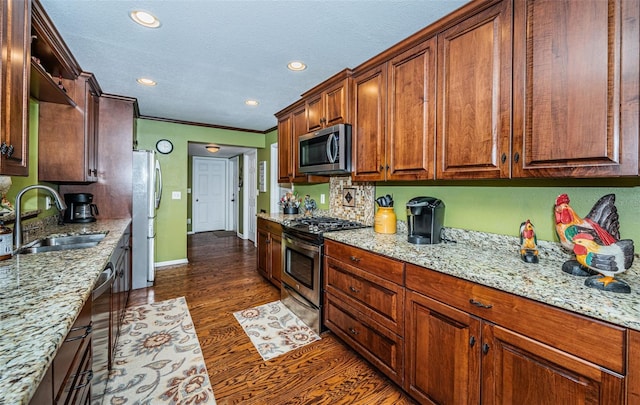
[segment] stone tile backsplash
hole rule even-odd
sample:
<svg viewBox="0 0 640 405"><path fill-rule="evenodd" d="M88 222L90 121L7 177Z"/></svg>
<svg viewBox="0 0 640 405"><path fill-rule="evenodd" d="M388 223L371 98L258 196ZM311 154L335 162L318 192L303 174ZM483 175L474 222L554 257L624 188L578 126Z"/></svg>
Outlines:
<svg viewBox="0 0 640 405"><path fill-rule="evenodd" d="M353 182L350 177L330 177L330 196L329 200L330 204L329 211L330 216L361 222L369 226L373 226L375 211L375 185L371 182Z"/></svg>

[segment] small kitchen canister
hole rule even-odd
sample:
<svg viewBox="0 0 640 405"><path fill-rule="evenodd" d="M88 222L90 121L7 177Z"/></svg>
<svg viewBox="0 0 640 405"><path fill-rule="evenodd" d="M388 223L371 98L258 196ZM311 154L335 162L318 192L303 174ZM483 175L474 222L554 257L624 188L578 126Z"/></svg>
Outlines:
<svg viewBox="0 0 640 405"><path fill-rule="evenodd" d="M4 221L0 221L0 260L6 260L11 258L13 251L13 237L12 230L4 225Z"/></svg>
<svg viewBox="0 0 640 405"><path fill-rule="evenodd" d="M389 234L396 234L396 223L397 219L393 207L379 207L374 217L374 231L378 233Z"/></svg>

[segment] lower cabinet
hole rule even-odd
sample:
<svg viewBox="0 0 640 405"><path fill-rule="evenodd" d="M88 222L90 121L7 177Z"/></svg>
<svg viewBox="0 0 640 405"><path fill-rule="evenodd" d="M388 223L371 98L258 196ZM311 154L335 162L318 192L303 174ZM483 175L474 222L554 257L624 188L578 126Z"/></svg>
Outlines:
<svg viewBox="0 0 640 405"><path fill-rule="evenodd" d="M83 404L88 403L90 396L90 389L92 376L91 363L91 333L92 325L91 320L92 310L91 299L84 306L64 341L39 387L30 403L34 405L39 405L52 403L59 404Z"/></svg>
<svg viewBox="0 0 640 405"><path fill-rule="evenodd" d="M112 255L110 260L114 267L115 274L115 278L112 296L112 312L113 316L111 330L110 360L113 360L117 338L120 332L120 328L131 288L131 269L130 228L128 228L123 235Z"/></svg>
<svg viewBox="0 0 640 405"><path fill-rule="evenodd" d="M257 262L257 271L277 287L281 288L281 283L282 251L281 253L282 227L280 224L262 218L258 218L257 223L257 245L258 249Z"/></svg>

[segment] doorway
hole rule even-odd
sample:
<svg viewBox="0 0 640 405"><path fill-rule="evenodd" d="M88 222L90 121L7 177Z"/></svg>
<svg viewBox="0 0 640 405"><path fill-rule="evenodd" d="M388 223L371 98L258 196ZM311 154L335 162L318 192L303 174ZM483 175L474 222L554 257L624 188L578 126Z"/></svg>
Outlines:
<svg viewBox="0 0 640 405"><path fill-rule="evenodd" d="M244 154L244 170L243 181L246 186L244 190L245 201L243 213L243 222L244 234L246 238L256 243L257 222L256 218L257 210L257 196L258 192L257 187L257 151L253 150Z"/></svg>
<svg viewBox="0 0 640 405"><path fill-rule="evenodd" d="M231 200L228 195L229 189L227 182L227 161L223 159L198 157L193 157L193 176L192 185L193 189L192 202L192 209L193 221L192 230L194 233L228 229L228 211L231 206L227 203Z"/></svg>

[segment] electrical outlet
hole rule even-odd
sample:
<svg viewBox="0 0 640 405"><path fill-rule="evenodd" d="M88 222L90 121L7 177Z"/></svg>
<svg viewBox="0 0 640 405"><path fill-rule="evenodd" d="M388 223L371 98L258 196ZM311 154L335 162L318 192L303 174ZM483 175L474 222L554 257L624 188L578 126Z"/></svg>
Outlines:
<svg viewBox="0 0 640 405"><path fill-rule="evenodd" d="M187 224L190 225L192 221L191 222L191 218L187 218Z"/></svg>
<svg viewBox="0 0 640 405"><path fill-rule="evenodd" d="M48 210L52 208L52 202L51 197L47 196L45 196L45 206L46 210Z"/></svg>
<svg viewBox="0 0 640 405"><path fill-rule="evenodd" d="M320 202L321 204L325 204L325 194L321 194L320 197Z"/></svg>
<svg viewBox="0 0 640 405"><path fill-rule="evenodd" d="M173 191L172 194L172 199L176 200L180 200L181 198L181 192L179 191Z"/></svg>

